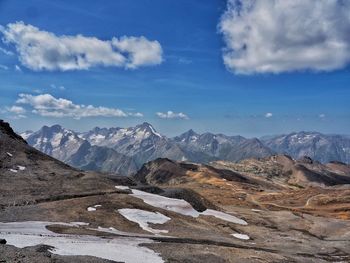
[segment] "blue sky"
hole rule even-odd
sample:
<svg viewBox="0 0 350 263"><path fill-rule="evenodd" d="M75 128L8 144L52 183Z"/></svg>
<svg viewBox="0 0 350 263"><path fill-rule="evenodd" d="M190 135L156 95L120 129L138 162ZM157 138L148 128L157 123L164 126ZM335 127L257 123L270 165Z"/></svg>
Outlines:
<svg viewBox="0 0 350 263"><path fill-rule="evenodd" d="M319 43L304 46L294 45L290 39L272 44L286 50L282 58L291 57L287 63L279 57L272 57L274 62L268 68L263 54L252 53L254 49L266 47L266 54L271 46L265 39L255 40L249 36L249 44L244 44L243 52L252 48L251 53L242 54L243 65L224 59L231 46L237 44L237 40L226 40L232 36L230 29L245 21L227 18L228 29L219 26L224 14L235 11L234 1L212 0L136 0L86 1L46 1L30 0L26 1L0 0L0 23L3 27L2 34L9 31L8 24L22 21L25 28L29 25L58 37L79 35L96 38L102 41L109 41L114 37L144 37L148 43L156 45L151 62L142 62L133 68L124 64L116 66L93 65L87 69L76 69L64 70L55 63L52 69L43 68L35 69L35 62L23 63L24 58L33 59L33 53L20 54L18 41L2 41L0 46L5 52L0 52L0 116L11 122L17 131L30 129L35 130L42 126L58 123L75 130L87 130L96 126L130 126L146 121L151 123L162 133L173 136L191 128L199 132L207 131L230 134L239 134L249 137L303 130L333 133L349 134L350 124L350 79L348 51L334 55L330 47ZM125 116L114 114L83 117L74 115L47 116L27 98L16 104L20 94L32 95L31 99L43 94L49 94L55 99L67 99L84 110L85 105L121 110ZM334 28L337 35L327 31L323 32L324 37L346 42L342 37L343 29ZM307 59L299 53L317 51L317 59ZM257 6L249 15L258 17L259 11ZM315 36L304 36L303 43L312 38L322 42ZM302 4L297 8L304 8L306 13L309 7ZM160 55L157 44L161 47L161 62L157 60ZM15 108L11 111L12 106L24 108L25 112ZM326 10L339 11L334 6ZM293 18L293 14L286 14L287 18ZM127 57L125 49L121 54ZM255 62L255 55L261 59ZM254 63L247 63L254 57ZM142 112L142 117L134 115ZM315 49L310 51L310 45Z"/></svg>

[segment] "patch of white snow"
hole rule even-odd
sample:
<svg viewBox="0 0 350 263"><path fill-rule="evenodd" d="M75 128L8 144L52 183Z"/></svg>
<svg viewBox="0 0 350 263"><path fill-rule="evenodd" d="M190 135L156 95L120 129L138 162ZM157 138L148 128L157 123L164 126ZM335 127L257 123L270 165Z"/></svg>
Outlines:
<svg viewBox="0 0 350 263"><path fill-rule="evenodd" d="M236 234L230 234L236 238L243 240L249 240L250 238L248 235L235 233Z"/></svg>
<svg viewBox="0 0 350 263"><path fill-rule="evenodd" d="M247 225L249 224L245 221L232 215L222 212L210 209L208 209L201 213L203 215L209 216L213 216L222 220L230 222L237 224L243 225Z"/></svg>
<svg viewBox="0 0 350 263"><path fill-rule="evenodd" d="M123 190L127 190L131 189L127 186L121 186L117 185L119 186L115 186L116 189Z"/></svg>
<svg viewBox="0 0 350 263"><path fill-rule="evenodd" d="M27 168L26 167L18 165L17 164L17 168L21 171L23 171Z"/></svg>
<svg viewBox="0 0 350 263"><path fill-rule="evenodd" d="M150 223L155 224L163 224L172 219L158 212L151 212L143 210L137 209L130 209L126 208L124 209L119 209L118 212L123 216L130 221L137 223L140 227L146 231L156 234L164 233L168 233L168 231L166 230L159 230L151 228L148 224Z"/></svg>
<svg viewBox="0 0 350 263"><path fill-rule="evenodd" d="M142 238L118 237L110 239L84 235L75 235L57 234L46 229L47 225L59 224L64 225L71 225L66 223L44 222L18 222L14 223L0 223L0 238L6 239L7 244L22 248L42 244L54 247L50 252L60 255L78 256L82 255L87 256L91 256L119 262L134 263L164 263L159 254L148 248L138 245L153 243L151 239Z"/></svg>
<svg viewBox="0 0 350 263"><path fill-rule="evenodd" d="M194 217L197 217L201 214L193 208L189 203L184 200L169 198L154 194L148 193L143 191L132 189L132 193L131 195L137 198L141 199L146 203L152 206L156 207L175 212L181 214Z"/></svg>

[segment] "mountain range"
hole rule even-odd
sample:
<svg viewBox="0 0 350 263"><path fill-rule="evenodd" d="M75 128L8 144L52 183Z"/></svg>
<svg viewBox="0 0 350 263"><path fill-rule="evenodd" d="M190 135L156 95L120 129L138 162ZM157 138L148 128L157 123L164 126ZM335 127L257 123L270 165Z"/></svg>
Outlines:
<svg viewBox="0 0 350 263"><path fill-rule="evenodd" d="M127 175L133 174L145 163L158 158L167 158L178 161L186 161L198 163L207 163L220 160L236 162L242 160L252 158L261 158L277 154L286 154L295 159L299 159L305 156L309 156L317 161L324 162L336 161L350 163L350 137L340 135L327 135L315 132L304 132L258 138L247 138L240 136L229 136L222 134L205 133L201 134L191 130L173 138L169 138L157 132L151 124L145 122L134 127L124 128L101 128L97 127L87 132L77 132L55 125L50 127L44 126L37 132L28 131L21 134L28 144L53 157L80 169Z"/></svg>
<svg viewBox="0 0 350 263"><path fill-rule="evenodd" d="M0 262L41 262L54 263L83 262L108 263L112 262L141 263L185 262L192 263L281 262L350 262L349 246L350 238L350 166L339 162L322 164L307 157L295 160L285 155L276 155L256 159L252 158L234 162L219 160L206 165L160 158L146 163L132 176L125 176L78 170L35 149L13 131L9 124L0 120ZM174 143L175 139L168 139L152 130L141 127L115 130L112 135L121 140L115 145L98 146L87 140L95 136L90 133L75 133L57 126L53 126L54 133L50 134L50 128L45 128L44 137L31 138L52 154L58 154L68 161L78 156L79 150L86 155L78 161L84 163L93 155L100 155L103 150L109 158L125 158L129 156L115 150L117 145L128 148L127 140L119 137L126 132L126 139L133 134L131 151L134 156L141 154L140 149L143 139L156 143ZM67 142L75 143L80 149L70 157L64 152ZM221 140L218 146L206 150L210 155L220 157L223 148ZM242 149L248 139L235 138ZM198 136L191 132L190 141L200 140ZM180 149L185 145L185 141L173 144ZM226 138L225 143L230 143L231 138ZM161 152L153 149L151 154ZM106 135L99 142L110 137Z"/></svg>

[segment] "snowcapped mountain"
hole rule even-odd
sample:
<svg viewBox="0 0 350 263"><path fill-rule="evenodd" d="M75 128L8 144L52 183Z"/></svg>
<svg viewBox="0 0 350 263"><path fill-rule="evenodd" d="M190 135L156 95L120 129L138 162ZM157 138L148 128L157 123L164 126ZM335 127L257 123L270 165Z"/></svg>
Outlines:
<svg viewBox="0 0 350 263"><path fill-rule="evenodd" d="M327 135L316 132L295 132L290 134L277 136L263 140L264 144L279 153L284 153L289 155L296 159L298 159L304 156L308 156L315 160L322 162L339 161L349 163L350 161L350 138L346 136L336 135Z"/></svg>
<svg viewBox="0 0 350 263"><path fill-rule="evenodd" d="M38 132L25 132L20 135L26 139L29 144L41 151L73 166L82 169L99 171L117 173L124 175L128 175L136 171L146 162L162 157L178 160L186 160L186 155L179 146L164 136L160 134L148 123L144 123L134 127L126 128L95 128L90 131L83 133L79 133L63 128L59 125L55 125L51 127L44 126Z"/></svg>
<svg viewBox="0 0 350 263"><path fill-rule="evenodd" d="M155 143L166 138L156 132L154 128L148 123L144 123L135 127L123 128L99 128L97 127L92 130L87 132L80 135L80 137L88 141L93 145L102 146L118 149L119 151L128 153L129 155L133 155L133 151L138 148L149 144Z"/></svg>
<svg viewBox="0 0 350 263"><path fill-rule="evenodd" d="M63 128L59 125L55 125L51 127L43 126L38 132L26 132L21 134L22 137L27 140L28 144L29 144L42 152L62 161L66 162L70 157L73 154L77 151L84 141L80 138L78 136L74 131Z"/></svg>
<svg viewBox="0 0 350 263"><path fill-rule="evenodd" d="M145 123L133 127L125 128L115 128L105 129L96 128L86 133L79 135L84 139L88 141L91 145L111 148L120 153L133 158L136 164L140 166L149 161L161 157L179 160L186 158L184 153L177 145L167 138L156 131L151 124L145 122Z"/></svg>
<svg viewBox="0 0 350 263"><path fill-rule="evenodd" d="M247 139L241 136L228 136L221 134L215 134L209 133L199 134L191 130L190 130L173 139L183 149L189 154L190 152L193 160L193 156L197 156L199 160L206 154L208 160L223 160L236 161L248 158L256 158L269 156L274 153L269 148L265 146L257 139ZM203 162L203 158L202 161L198 162Z"/></svg>
<svg viewBox="0 0 350 263"><path fill-rule="evenodd" d="M303 132L263 138L260 140L255 138L249 139L239 136L227 136L223 134L215 134L209 133L199 134L192 130L186 132L174 138L168 138L158 133L151 124L145 122L134 127L124 128L101 128L97 127L87 132L79 133L63 128L57 124L51 127L45 126L37 132L26 132L20 135L31 145L37 149L75 167L82 169L130 175L140 169L144 163L160 158L167 158L178 161L187 161L199 163L208 163L215 160L236 161L251 158L261 158L277 153L287 154L296 159L309 156L315 160L323 162L335 161L350 162L350 137L335 135L324 135L320 133Z"/></svg>

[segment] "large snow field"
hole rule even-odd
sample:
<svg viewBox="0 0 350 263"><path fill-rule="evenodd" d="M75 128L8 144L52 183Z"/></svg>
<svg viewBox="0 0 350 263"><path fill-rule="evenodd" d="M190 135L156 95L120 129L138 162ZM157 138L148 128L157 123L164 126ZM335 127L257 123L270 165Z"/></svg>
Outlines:
<svg viewBox="0 0 350 263"><path fill-rule="evenodd" d="M8 244L21 248L43 244L54 247L51 252L55 254L62 255L79 256L77 255L93 256L115 261L120 261L128 263L160 263L164 262L159 254L148 248L139 246L142 243L153 243L151 239L123 237L118 237L109 239L84 235L67 235L57 234L46 229L46 225L52 225L56 224L74 226L78 227L82 223L73 223L69 224L65 223L45 222L15 222L13 223L0 223L0 238L6 239Z"/></svg>

